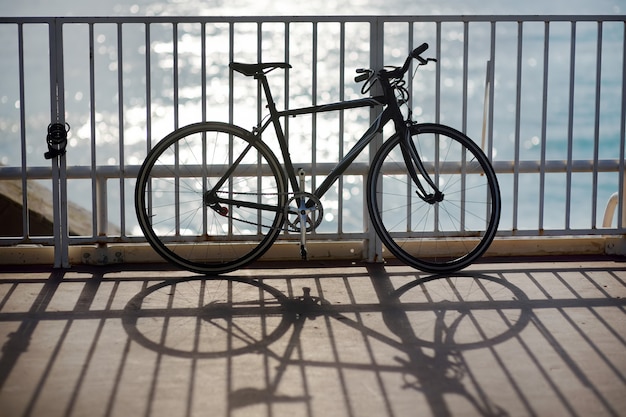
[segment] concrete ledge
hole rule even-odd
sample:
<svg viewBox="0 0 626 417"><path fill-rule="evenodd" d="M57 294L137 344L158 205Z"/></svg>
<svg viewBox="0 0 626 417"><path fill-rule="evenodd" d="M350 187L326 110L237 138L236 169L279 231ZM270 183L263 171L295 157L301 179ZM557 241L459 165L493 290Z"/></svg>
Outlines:
<svg viewBox="0 0 626 417"><path fill-rule="evenodd" d="M592 237L549 237L499 238L494 241L485 255L491 257L528 256L581 255L626 255L626 238L611 236L594 236ZM112 244L107 246L89 245L77 245L69 247L70 264L103 265L125 263L159 263L165 261L147 244ZM309 260L361 260L365 258L362 241L312 241L307 244ZM54 248L50 246L28 245L19 245L8 247L0 247L0 265L50 265L54 263ZM300 259L299 243L290 241L277 241L261 260L274 261L291 261ZM384 256L391 257L387 251Z"/></svg>

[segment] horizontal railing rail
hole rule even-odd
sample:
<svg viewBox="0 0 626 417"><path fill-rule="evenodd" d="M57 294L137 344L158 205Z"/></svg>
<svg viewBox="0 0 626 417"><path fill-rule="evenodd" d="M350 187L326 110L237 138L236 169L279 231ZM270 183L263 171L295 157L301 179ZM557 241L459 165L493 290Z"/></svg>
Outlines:
<svg viewBox="0 0 626 417"><path fill-rule="evenodd" d="M290 61L293 68L269 76L277 102L289 110L363 97L353 79L355 68L399 64L408 51L424 41L431 45L427 53L439 62L419 70L409 82L414 120L448 124L472 136L492 159L501 184L504 205L498 237L625 235L624 159L626 115L626 16L435 16L122 17L0 18L3 57L0 103L0 190L4 205L22 227L0 228L0 247L31 243L55 246L56 264L66 264L68 245L143 242L133 211L134 178L149 149L170 131L189 123L208 119L234 123L250 130L267 116L258 84L228 69L228 62ZM357 109L284 119L295 163L306 170L311 190L371 122L370 109ZM363 187L374 148L360 156L324 199L326 218L315 237L332 240L375 239L367 220ZM66 153L46 161L48 124L69 127ZM41 199L50 201L49 207L37 207Z"/></svg>

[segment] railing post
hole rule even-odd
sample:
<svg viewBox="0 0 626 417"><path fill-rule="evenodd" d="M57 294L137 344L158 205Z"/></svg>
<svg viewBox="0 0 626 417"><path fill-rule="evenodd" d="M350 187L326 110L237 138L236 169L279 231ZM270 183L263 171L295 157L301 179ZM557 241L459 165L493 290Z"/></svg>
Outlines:
<svg viewBox="0 0 626 417"><path fill-rule="evenodd" d="M67 206L67 184L65 152L51 156L52 172L53 210L54 264L54 268L69 268L69 253L68 246L69 242ZM64 84L63 61L63 42L62 23L57 19L52 19L49 23L50 81L51 123L65 126Z"/></svg>
<svg viewBox="0 0 626 417"><path fill-rule="evenodd" d="M370 23L370 67L374 70L382 68L384 64L384 21L380 18L374 18ZM382 243L376 234L369 216L364 216L365 230L367 235L364 250L365 259L370 262L380 262L383 260L382 247ZM382 144L383 140L382 134L379 133L371 142L369 150L369 160L371 164L375 155ZM370 108L370 122L373 123L383 110L378 106ZM367 192L363 192L364 198L367 198ZM377 91L372 91L373 95L377 95ZM378 87L375 85L374 90Z"/></svg>
<svg viewBox="0 0 626 417"><path fill-rule="evenodd" d="M108 213L107 202L108 198L107 185L107 177L103 175L97 175L96 180L95 200L96 202L95 206L97 211L97 236L101 236L106 237L108 234Z"/></svg>

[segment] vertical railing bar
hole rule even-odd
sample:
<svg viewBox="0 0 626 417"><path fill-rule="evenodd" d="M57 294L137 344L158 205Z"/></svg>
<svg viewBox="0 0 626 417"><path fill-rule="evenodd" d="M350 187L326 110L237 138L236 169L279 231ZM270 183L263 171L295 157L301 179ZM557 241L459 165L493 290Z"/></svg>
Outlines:
<svg viewBox="0 0 626 417"><path fill-rule="evenodd" d="M514 166L513 189L513 202L512 225L513 230L518 230L518 221L519 209L518 205L519 201L519 178L520 144L521 114L521 95L522 73L523 36L523 23L521 20L518 24L517 57L517 67L516 98L516 105L514 143Z"/></svg>
<svg viewBox="0 0 626 417"><path fill-rule="evenodd" d="M339 40L340 44L339 55L339 100L344 102L345 98L345 40L345 21L339 21L340 33ZM344 155L344 142L345 138L344 134L345 122L345 115L343 110L339 110L339 158L341 159ZM338 208L337 231L341 235L343 232L343 210L344 208L343 199L338 199ZM340 176L338 180L338 196L343 196L344 177Z"/></svg>
<svg viewBox="0 0 626 417"><path fill-rule="evenodd" d="M233 95L234 87L234 71L231 69L229 69L229 106L228 119L230 124L234 123L234 93ZM229 22L229 63L234 62L234 22Z"/></svg>
<svg viewBox="0 0 626 417"><path fill-rule="evenodd" d="M489 90L489 105L488 109L489 113L488 124L487 149L486 151L488 159L491 161L493 158L493 135L494 113L495 79L496 67L497 67L496 60L496 22L494 19L491 23L490 59L491 63L491 87Z"/></svg>
<svg viewBox="0 0 626 417"><path fill-rule="evenodd" d="M618 209L617 224L617 229L623 233L626 225L626 179L625 162L624 160L626 156L626 102L625 104L626 96L626 22L624 22L623 28L622 73L621 123L620 130L620 159L618 177L618 200L617 205Z"/></svg>
<svg viewBox="0 0 626 417"><path fill-rule="evenodd" d="M88 27L89 47L89 77L90 99L90 154L91 174L92 196L92 233L96 236L107 236L108 232L108 223L106 214L107 208L107 204L106 200L102 201L101 186L98 180L97 167L96 124L96 109L95 86L95 72L94 23L89 23ZM105 182L104 187L106 187L106 179Z"/></svg>
<svg viewBox="0 0 626 417"><path fill-rule="evenodd" d="M206 33L206 22L200 22L201 29L200 33L201 39L201 97L202 103L201 105L202 121L206 121L207 117L207 82L206 78L207 70L207 60ZM202 166L202 183L203 195L205 195L207 191L207 183L208 171L207 162L206 133L202 132L202 154L201 158ZM204 235L208 235L208 226L207 205L202 203L202 230Z"/></svg>
<svg viewBox="0 0 626 417"><path fill-rule="evenodd" d="M202 121L206 121L207 115L207 81L206 77L207 65L207 60L206 33L206 23L200 23L201 28L200 32L201 40L201 101L202 99L201 107Z"/></svg>
<svg viewBox="0 0 626 417"><path fill-rule="evenodd" d="M285 20L284 27L285 34L284 39L284 60L286 63L290 63L290 22ZM290 93L290 69L286 68L284 72L284 108L289 110L290 106L290 99L289 101ZM290 125L288 116L282 120L283 124L283 129L285 140L288 147L289 145L289 129ZM284 227L284 233L288 235L288 227ZM289 184L289 181L286 182Z"/></svg>
<svg viewBox="0 0 626 417"><path fill-rule="evenodd" d="M178 51L178 22L172 22L172 47L173 61L172 66L173 88L173 107L174 127L175 131L179 126L179 84ZM181 222L180 199L180 156L178 143L176 143L174 149L174 166L175 172L174 185L175 191L174 195L175 205L175 225L176 235L181 235Z"/></svg>
<svg viewBox="0 0 626 417"><path fill-rule="evenodd" d="M290 72L289 68L286 68L284 74L284 103L285 109L289 109L290 104L289 100L290 94ZM284 57L284 61L289 64L290 60L290 22L286 20L285 26ZM283 128L287 145L289 142L289 118L284 118L283 123Z"/></svg>
<svg viewBox="0 0 626 417"><path fill-rule="evenodd" d="M229 123L234 123L234 71L229 68ZM234 61L234 44L235 40L234 31L234 26L235 22L231 21L229 24L229 63ZM234 145L233 144L233 137L230 135L228 147L229 163L233 162ZM234 226L232 216L228 220L228 236L232 236ZM232 197L232 182L229 186L229 197Z"/></svg>
<svg viewBox="0 0 626 417"><path fill-rule="evenodd" d="M469 21L463 21L463 71L462 78L463 76L462 85L462 132L467 134L468 108L468 99L467 94L468 94L469 50ZM462 210L462 214L466 211Z"/></svg>
<svg viewBox="0 0 626 417"><path fill-rule="evenodd" d="M413 208L411 203L412 201L412 196L411 189L413 182L409 178L407 173L406 190L406 221L407 231L410 232L411 231L412 219ZM414 48L414 28L412 22L408 22L408 43L409 45L408 52L411 52ZM408 78L408 85L409 91L413 91L414 60L411 60L410 69L409 68L410 74ZM413 107L413 96L411 93L410 97L410 101L409 105L411 110Z"/></svg>
<svg viewBox="0 0 626 417"><path fill-rule="evenodd" d="M147 22L145 25L145 45L146 87L146 151L149 152L151 148L152 138L152 126L151 91L151 25Z"/></svg>
<svg viewBox="0 0 626 417"><path fill-rule="evenodd" d="M174 128L175 130L179 128L179 71L178 48L178 22L173 22L172 33L173 55L173 67L172 71L173 79L173 100L174 122Z"/></svg>
<svg viewBox="0 0 626 417"><path fill-rule="evenodd" d="M463 21L463 47L462 70L462 124L461 128L463 133L467 133L467 105L468 101L467 97L468 89L468 78L469 34L468 21ZM461 190L460 202L461 206L460 213L461 217L460 222L460 229L465 231L466 217L466 177L465 173L466 169L466 150L463 148L461 157L462 161L462 168L463 174L461 178Z"/></svg>
<svg viewBox="0 0 626 417"><path fill-rule="evenodd" d="M442 65L435 65L435 79L436 77L435 85L435 123L441 123L440 115L440 111L441 105L440 101L441 97L441 69ZM437 20L436 25L436 58L438 63L441 63L441 22Z"/></svg>
<svg viewBox="0 0 626 417"><path fill-rule="evenodd" d="M145 90L146 98L146 152L148 153L152 146L152 117L151 94L151 24L147 21L145 24L145 62L146 92ZM147 203L148 215L152 217L152 208L153 204L152 195L152 182L148 180L147 187Z"/></svg>
<svg viewBox="0 0 626 417"><path fill-rule="evenodd" d="M24 43L23 24L18 22L18 57L19 79L19 94L20 130L21 158L22 178L22 228L23 238L30 238L30 229L28 195L28 184L26 172L27 170L27 157L26 134L26 116L25 112L26 106L25 100L24 67Z"/></svg>
<svg viewBox="0 0 626 417"><path fill-rule="evenodd" d="M262 21L257 21L257 62L263 62L262 51ZM260 83L257 83L257 120L261 122L262 116L263 118L262 111L263 106L262 99L262 88Z"/></svg>
<svg viewBox="0 0 626 417"><path fill-rule="evenodd" d="M374 17L367 20L370 27L370 68L377 70L381 68L384 64L384 30L382 18ZM363 220L367 235L366 240L363 247L366 259L371 262L377 261L379 262L383 260L382 249L382 243L375 232L369 216L364 216ZM378 134L372 141L368 148L370 162L372 161L383 140L382 135ZM379 115L381 111L379 107L372 107L370 110L370 122L373 122Z"/></svg>
<svg viewBox="0 0 626 417"><path fill-rule="evenodd" d="M62 262L61 234L60 230L61 224L61 216L59 212L59 173L58 158L53 158L51 163L53 214L53 222L54 256L54 267L60 267ZM55 57L57 53L56 36L56 18L49 22L49 58L50 62L49 66L50 76L50 97L51 103L50 107L51 115L51 121L59 122L58 117L58 96L56 86L56 67L57 63Z"/></svg>
<svg viewBox="0 0 626 417"><path fill-rule="evenodd" d="M481 142L480 146L484 153L486 150L486 145L487 127L488 109L490 98L489 92L492 88L493 84L492 71L492 64L491 60L487 60L486 64L485 77L485 87L483 99L483 112L482 123Z"/></svg>
<svg viewBox="0 0 626 417"><path fill-rule="evenodd" d="M538 229L540 235L544 229L544 203L545 197L546 153L547 143L546 145L547 135L547 105L548 83L549 66L550 22L545 20L544 35L543 79L542 94L542 110L541 133L541 147L540 170L539 199L539 210Z"/></svg>
<svg viewBox="0 0 626 417"><path fill-rule="evenodd" d="M117 23L117 43L118 97L118 120L119 142L119 159L120 181L120 222L121 236L125 236L126 232L125 221L125 179L123 174L125 170L124 135L124 94L123 71L123 42L122 23Z"/></svg>
<svg viewBox="0 0 626 417"><path fill-rule="evenodd" d="M65 155L59 155L51 159L52 172L53 206L53 225L55 251L54 256L54 267L69 267L69 242L67 204L67 184ZM51 120L55 123L64 124L65 120L63 57L63 29L61 19L55 18L49 21L49 55Z"/></svg>
<svg viewBox="0 0 626 417"><path fill-rule="evenodd" d="M262 45L263 39L262 26L264 21L258 20L256 21L257 29L257 62L263 62L263 49ZM262 119L262 88L260 83L257 83L257 118L259 124ZM257 155L257 183L256 185L258 190L262 190L261 156ZM260 211L257 214L257 233L262 233L262 217ZM261 203L262 198L260 194L257 197L257 202Z"/></svg>
<svg viewBox="0 0 626 417"><path fill-rule="evenodd" d="M93 189L95 194L97 205L98 236L108 236L108 222L107 201L108 197L107 182L107 177L96 172L93 174L95 179L95 185Z"/></svg>
<svg viewBox="0 0 626 417"><path fill-rule="evenodd" d="M597 226L598 192L598 173L599 147L600 135L599 137L600 121L601 81L602 67L602 53L603 31L603 26L602 21L597 21L597 40L596 63L596 79L594 127L594 145L593 158L592 183L592 209L591 228L596 230Z"/></svg>
<svg viewBox="0 0 626 417"><path fill-rule="evenodd" d="M415 67L414 60L411 60L409 72L408 83L408 89L411 93L409 96L409 100L408 104L410 109L414 109L414 96L413 91L414 83ZM415 22L409 20L408 24L409 30L409 52L414 49L414 40L415 32L414 28Z"/></svg>
<svg viewBox="0 0 626 417"><path fill-rule="evenodd" d="M435 65L436 78L435 109L435 123L441 123L441 71L442 65ZM442 25L439 20L436 24L436 28L437 62L441 63L442 27ZM434 231L438 232L440 223L439 218L440 213L439 206L435 204L433 220L434 221L433 228ZM438 135L435 138L435 161L438 161L439 156ZM410 225L407 225L407 231L410 230Z"/></svg>
<svg viewBox="0 0 626 417"><path fill-rule="evenodd" d="M572 184L572 171L573 149L574 100L575 86L575 74L576 52L576 21L571 21L570 49L569 97L568 110L567 144L568 142L567 155L566 182L566 193L565 226L565 230L570 230L571 226L571 206Z"/></svg>
<svg viewBox="0 0 626 417"><path fill-rule="evenodd" d="M312 96L312 104L313 106L317 105L318 83L318 22L313 20L312 25L312 90L311 94ZM311 189L316 190L317 154L317 114L313 113L312 115L312 158L311 162L312 172L310 173L311 181ZM338 197L340 201L344 198L340 193Z"/></svg>
<svg viewBox="0 0 626 417"><path fill-rule="evenodd" d="M61 251L61 265L64 267L69 267L69 227L68 204L67 186L66 163L67 163L65 155L61 155L58 159L60 167L60 199L61 231L62 242ZM57 71L56 87L57 95L57 116L59 122L65 124L65 94L64 71L64 62L63 64L64 48L63 24L60 19L56 19L56 29L58 49L55 56Z"/></svg>
<svg viewBox="0 0 626 417"><path fill-rule="evenodd" d="M495 89L496 85L495 80L495 75L497 66L496 61L496 21L492 20L490 23L491 30L490 51L490 87L488 91L489 95L488 115L488 119L487 123L488 127L487 142L487 148L485 151L487 157L491 162L493 159L493 151L494 111ZM490 218L491 214L490 212L491 208L488 204L485 213L485 219ZM487 190L487 196L488 202L491 196ZM462 210L463 214L466 210Z"/></svg>

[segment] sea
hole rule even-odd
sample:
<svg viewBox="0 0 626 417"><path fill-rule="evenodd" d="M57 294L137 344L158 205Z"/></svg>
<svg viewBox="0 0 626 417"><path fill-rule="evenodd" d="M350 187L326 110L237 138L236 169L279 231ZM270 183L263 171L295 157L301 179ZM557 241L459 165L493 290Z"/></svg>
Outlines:
<svg viewBox="0 0 626 417"><path fill-rule="evenodd" d="M519 134L514 122L517 81L514 76L496 76L492 155L495 160L512 160L517 153L521 160L539 160L543 148L547 160L592 159L596 151L600 160L620 157L621 112L625 110L623 100L624 22L606 24L600 32L596 23L580 23L576 29L576 57L585 56L576 60L572 101L569 69L571 46L571 26L565 22L550 26L549 87L545 133L541 129L544 24L538 23L524 26L523 88ZM312 3L298 0L130 0L0 0L0 17L75 16L214 16L409 15L426 16L449 15L626 15L625 0L438 0L318 0ZM47 65L46 29L27 26L24 30L24 73L27 81L24 102L19 100L16 31L14 26L0 25L0 73L0 164L19 167L23 158L20 143L20 130L27 129L25 157L28 166L50 166L44 158L46 125L50 122L49 83L41 67ZM569 190L565 174L550 174L545 176L543 217L540 213L539 175L521 174L516 197L512 174L500 177L504 203L501 229L590 229L601 224L606 202L619 186L617 173L599 173L597 191L593 189L594 178L589 174L573 173ZM442 89L439 115L429 106L416 106L413 113L421 121L439 120L458 128L466 122L468 134L480 141L484 100L485 62L488 58L489 24L471 26L471 34L467 121L463 121L459 99L463 29L460 24L443 25L441 60ZM124 77L124 110L121 116L116 95L98 99L96 117L98 140L97 165L117 165L122 157L126 165L140 164L145 156L145 78ZM84 57L88 34L85 28L69 29L65 35L66 118L70 124L68 165L89 165L91 126L88 116L89 98L88 68ZM171 40L154 28L152 54L157 55L152 85L162 85L165 92L154 91L152 104L154 141L174 128L171 113ZM104 97L117 86L116 35L114 26L96 30L96 76L105 81L95 86L95 94ZM198 120L198 85L194 85L200 63L181 46L181 75L180 125ZM110 222L125 224L127 235L138 234L132 206L132 181L125 185L111 184L109 192ZM515 74L517 26L515 22L498 26L497 74ZM124 34L124 73L145 63L144 32L130 28ZM392 32L385 37L386 63L401 63L406 35L400 29L397 43ZM216 119L224 119L227 90L215 81L207 86ZM73 182L68 198L90 210L92 202L90 180ZM310 92L308 74L300 80L293 69L289 80L291 108ZM242 29L237 50L243 60L255 59L257 50L246 52L246 41L254 45L256 28ZM277 60L285 53L266 44L276 35L277 43L285 42L282 34L264 34L264 56ZM421 100L433 101L434 91L418 87L433 79L432 69L415 80ZM320 82L316 102L335 101L342 94ZM180 39L192 49L199 45L197 29L181 27ZM332 46L318 56L322 69L337 61ZM361 202L359 184L340 191L344 199ZM433 44L435 25L417 26L417 34ZM318 42L330 42L340 34L331 24L325 32L320 31ZM358 231L364 224L358 215L341 228L345 231ZM228 33L217 25L206 35L221 42ZM359 27L345 32L358 51L360 39ZM311 52L306 47L301 58L295 48L293 64L306 64ZM334 154L317 153L309 147L302 154L316 154L318 161L333 160ZM238 97L246 96L251 87L236 83ZM123 118L124 151L119 152L120 118ZM234 120L249 129L253 122L238 114ZM242 99L241 105L256 109L256 100ZM359 97L357 88L343 93L345 98ZM602 45L601 66L595 60L598 43ZM599 108L595 109L597 84L602 92ZM566 200L571 201L569 225L566 220ZM319 140L318 148L329 146L333 139ZM363 128L362 118L355 117L354 129ZM22 111L27 115L26 126L21 126L19 116ZM355 67L367 54L354 54ZM222 59L227 52L215 45L216 52ZM326 125L322 117L317 130L322 131ZM227 69L216 69L216 80ZM304 147L309 141L305 134L301 139ZM596 129L601 140L593 140ZM311 102L311 97L302 101L304 105ZM573 144L568 156L568 141ZM596 127L596 109L600 117ZM600 68L601 78L594 76ZM327 129L334 133L331 122Z"/></svg>

